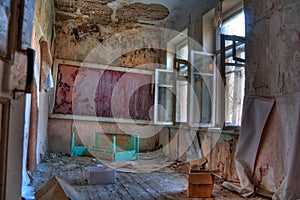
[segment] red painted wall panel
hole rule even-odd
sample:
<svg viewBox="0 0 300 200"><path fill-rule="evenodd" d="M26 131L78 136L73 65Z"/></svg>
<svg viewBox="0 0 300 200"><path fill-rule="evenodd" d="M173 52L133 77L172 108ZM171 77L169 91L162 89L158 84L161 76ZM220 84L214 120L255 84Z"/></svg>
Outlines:
<svg viewBox="0 0 300 200"><path fill-rule="evenodd" d="M58 68L56 91L55 98L55 103L53 112L59 114L72 114L105 117L109 117L129 119L146 120L150 120L149 111L153 105L154 101L152 82L152 75L125 72L113 70L95 69L61 64Z"/></svg>

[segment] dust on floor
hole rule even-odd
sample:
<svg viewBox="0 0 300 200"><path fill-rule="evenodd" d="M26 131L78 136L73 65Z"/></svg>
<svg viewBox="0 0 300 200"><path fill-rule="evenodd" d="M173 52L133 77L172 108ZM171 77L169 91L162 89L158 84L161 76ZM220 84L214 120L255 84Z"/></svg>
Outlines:
<svg viewBox="0 0 300 200"><path fill-rule="evenodd" d="M37 191L49 180L54 176L56 176L66 181L78 191L82 195L81 199L106 200L114 199L115 200L119 199L128 200L132 199L135 200L150 200L157 199L162 200L171 199L187 199L187 174L177 172L181 170L166 170L168 171L163 170L144 173L117 172L116 183L114 184L88 185L87 179L85 171L85 167L90 166L94 166L101 163L93 157L82 156L78 157L71 157L66 154L49 154L38 166L36 172L29 174L31 181L31 186ZM221 187L221 185L218 181L214 184L214 188L212 194L213 197L208 199L244 199L239 195L231 192ZM251 199L261 200L265 198L255 197Z"/></svg>

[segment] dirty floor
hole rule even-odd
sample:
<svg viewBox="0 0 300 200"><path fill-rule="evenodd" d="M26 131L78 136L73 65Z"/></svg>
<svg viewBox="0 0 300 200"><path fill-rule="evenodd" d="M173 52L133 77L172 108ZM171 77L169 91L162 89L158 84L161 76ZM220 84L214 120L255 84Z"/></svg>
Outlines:
<svg viewBox="0 0 300 200"><path fill-rule="evenodd" d="M88 185L87 178L84 169L87 166L93 166L101 163L92 157L69 157L68 155L58 154L49 154L38 166L36 172L29 174L31 181L31 185L35 191L39 190L51 177L56 176L66 181L78 191L82 195L81 199L100 200L116 200L120 199L127 200L155 200L153 199L165 200L169 199L173 200L187 199L187 176L186 174L173 171L158 171L146 173L139 173L117 172L117 179L115 184ZM219 182L215 182L211 200L212 199L244 199L244 198L221 187ZM258 200L260 199L265 199L261 197L256 197L252 198Z"/></svg>

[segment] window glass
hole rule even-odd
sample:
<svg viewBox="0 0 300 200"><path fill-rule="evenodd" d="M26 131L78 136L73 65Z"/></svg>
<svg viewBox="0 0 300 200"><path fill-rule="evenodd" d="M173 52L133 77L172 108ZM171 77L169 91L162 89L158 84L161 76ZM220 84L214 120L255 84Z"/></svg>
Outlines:
<svg viewBox="0 0 300 200"><path fill-rule="evenodd" d="M192 89L191 94L191 100L190 121L193 126L214 126L214 104L215 78L214 54L210 54L205 52L192 51L192 55L191 82Z"/></svg>
<svg viewBox="0 0 300 200"><path fill-rule="evenodd" d="M173 114L172 110L173 88L173 71L169 70L160 69L156 69L155 74L155 92L154 123L157 124L163 124L168 125L172 124Z"/></svg>
<svg viewBox="0 0 300 200"><path fill-rule="evenodd" d="M239 126L241 123L241 119L243 104L244 93L245 83L245 65L244 67L245 60L245 46L244 42L238 41L233 42L233 40L225 40L225 46L226 50L225 55L225 76L226 80L225 91L225 125L230 126ZM245 22L244 13L243 11L226 20L223 24L220 31L221 34L229 35L233 36L233 35L245 37ZM235 53L235 57L233 56Z"/></svg>
<svg viewBox="0 0 300 200"><path fill-rule="evenodd" d="M177 80L176 83L176 122L187 122L187 106L188 88L188 81L186 80Z"/></svg>
<svg viewBox="0 0 300 200"><path fill-rule="evenodd" d="M176 46L176 58L186 60L188 60L188 44L187 40L184 40L182 43Z"/></svg>
<svg viewBox="0 0 300 200"><path fill-rule="evenodd" d="M243 103L244 94L245 80L245 67L226 66L226 73L225 100L225 123L228 125L233 125L237 126L241 124L241 118Z"/></svg>
<svg viewBox="0 0 300 200"><path fill-rule="evenodd" d="M245 36L245 18L244 13L243 11L235 15L227 20L224 21L222 25L221 30L220 29L221 34L230 35Z"/></svg>

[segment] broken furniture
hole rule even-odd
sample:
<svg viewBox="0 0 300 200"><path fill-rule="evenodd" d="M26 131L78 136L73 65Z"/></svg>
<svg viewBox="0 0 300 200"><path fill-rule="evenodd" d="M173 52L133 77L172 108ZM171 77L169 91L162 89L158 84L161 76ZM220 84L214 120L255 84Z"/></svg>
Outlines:
<svg viewBox="0 0 300 200"><path fill-rule="evenodd" d="M87 147L85 146L75 146L75 134L76 133L72 132L71 139L71 156L81 156L86 155L86 153Z"/></svg>
<svg viewBox="0 0 300 200"><path fill-rule="evenodd" d="M123 133L104 133L96 132L95 135L95 146L94 148L90 148L88 149L91 154L96 158L108 160L113 162L124 161L129 161L136 160L138 159L139 147L139 136L137 135L131 135Z"/></svg>

